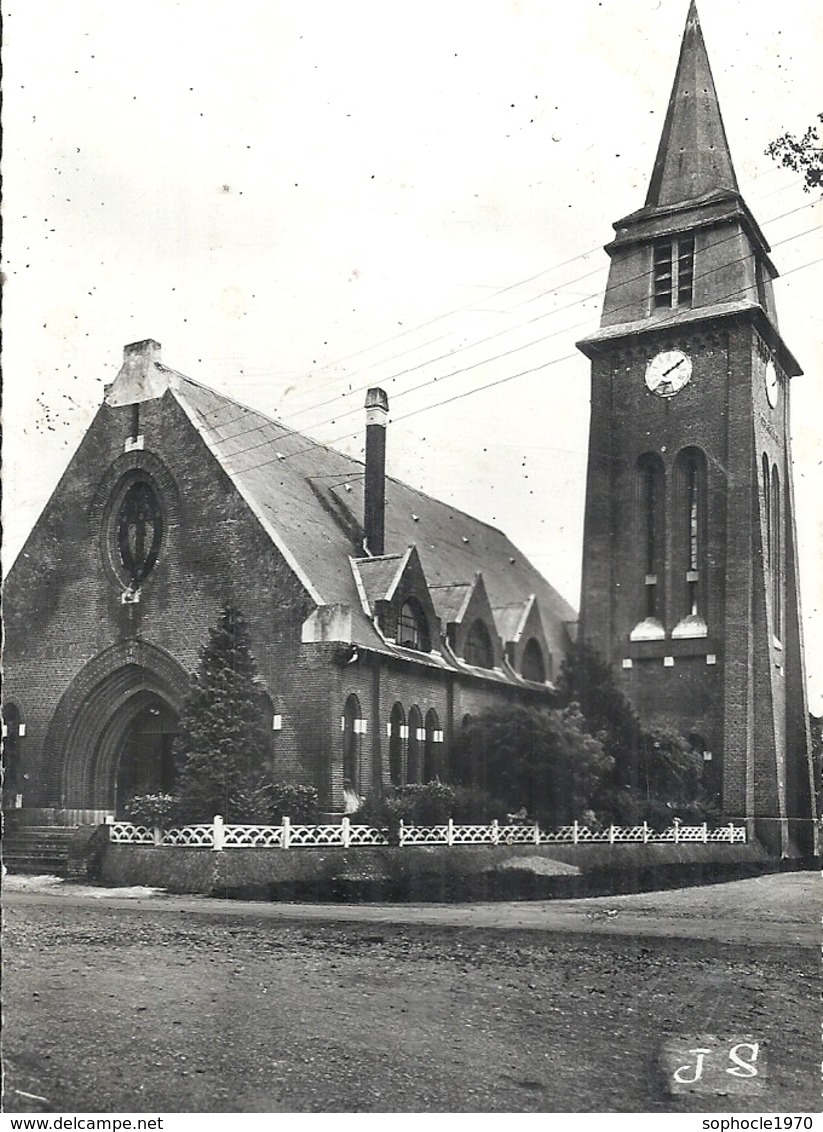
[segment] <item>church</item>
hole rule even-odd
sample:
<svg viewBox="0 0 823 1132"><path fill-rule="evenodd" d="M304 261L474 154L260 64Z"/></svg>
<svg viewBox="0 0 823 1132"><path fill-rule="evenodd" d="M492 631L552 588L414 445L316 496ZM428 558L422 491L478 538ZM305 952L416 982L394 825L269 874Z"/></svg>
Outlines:
<svg viewBox="0 0 823 1132"><path fill-rule="evenodd" d="M6 590L5 716L12 754L4 793L14 795L24 821L90 823L120 814L131 795L173 788L172 742L192 671L223 606L238 606L249 625L271 740L273 778L314 786L325 810L343 812L345 791L363 796L383 786L448 778L448 746L464 718L516 696L548 704L576 614L501 532L386 475L388 401L382 389L369 390L364 413L366 464L308 439L163 365L156 341L126 345L123 363L93 422L9 575Z"/></svg>
<svg viewBox="0 0 823 1132"><path fill-rule="evenodd" d="M739 192L698 18L693 2L645 205L616 223L600 328L577 344L591 362L591 412L580 618L500 531L387 475L388 401L382 389L369 389L364 410L364 464L299 434L166 366L153 339L131 344L93 422L10 572L5 591L4 800L29 824L84 824L121 814L130 795L173 787L172 742L191 673L221 607L233 603L250 623L276 779L315 786L324 810L341 813L348 791L363 795L392 785L448 778L450 745L467 717L514 699L549 705L562 658L577 635L605 656L646 723L674 728L703 753L705 775L728 820L742 820L778 856L810 851L815 803L801 636L789 432L790 379L802 371L778 331L769 247Z"/></svg>

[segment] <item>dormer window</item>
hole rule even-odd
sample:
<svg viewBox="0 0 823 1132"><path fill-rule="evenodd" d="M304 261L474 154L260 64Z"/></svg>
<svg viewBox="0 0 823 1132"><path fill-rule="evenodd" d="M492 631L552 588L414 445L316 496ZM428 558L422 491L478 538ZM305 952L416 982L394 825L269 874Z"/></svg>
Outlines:
<svg viewBox="0 0 823 1132"><path fill-rule="evenodd" d="M673 239L655 243L653 251L653 308L658 309L691 305L693 297L694 259L694 235L684 235Z"/></svg>
<svg viewBox="0 0 823 1132"><path fill-rule="evenodd" d="M397 624L396 643L401 646L423 652L431 652L431 639L425 614L419 601L414 597L410 595L402 605Z"/></svg>
<svg viewBox="0 0 823 1132"><path fill-rule="evenodd" d="M490 669L494 667L494 656L490 634L482 620L477 619L472 625L466 639L464 650L464 659L468 664L478 667Z"/></svg>
<svg viewBox="0 0 823 1132"><path fill-rule="evenodd" d="M537 640L532 637L528 641L523 651L521 665L522 676L527 680L538 683L546 683L546 669L542 650Z"/></svg>

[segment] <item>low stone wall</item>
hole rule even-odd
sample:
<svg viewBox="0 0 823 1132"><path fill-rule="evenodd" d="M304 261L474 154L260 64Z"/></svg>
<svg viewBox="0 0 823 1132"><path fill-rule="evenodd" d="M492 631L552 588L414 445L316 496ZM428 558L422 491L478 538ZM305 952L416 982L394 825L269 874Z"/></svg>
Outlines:
<svg viewBox="0 0 823 1132"><path fill-rule="evenodd" d="M698 883L772 870L777 866L759 844L742 844L524 846L380 847L283 850L252 848L215 852L207 848L157 847L111 844L104 847L98 877L108 885L149 885L175 892L272 899L453 901L471 899L538 898L648 889L687 883Z"/></svg>

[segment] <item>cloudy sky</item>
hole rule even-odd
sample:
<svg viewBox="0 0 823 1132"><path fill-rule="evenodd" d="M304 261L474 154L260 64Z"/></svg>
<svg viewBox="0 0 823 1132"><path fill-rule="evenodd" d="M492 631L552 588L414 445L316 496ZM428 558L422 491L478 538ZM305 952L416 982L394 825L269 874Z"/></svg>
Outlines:
<svg viewBox="0 0 823 1132"><path fill-rule="evenodd" d="M597 326L612 222L643 204L677 60L688 0L421 0L411 7L382 0L146 0L137 6L100 0L7 0L5 14L4 569L8 569L119 368L123 344L149 336L161 341L165 363L326 442L360 454L364 388L383 384L391 401L390 472L505 529L573 605L578 605L589 396L588 365L573 343ZM793 382L793 432L803 594L812 707L823 709L823 494L821 487L823 207L762 153L769 140L787 130L801 133L820 109L823 15L819 0L701 0L700 13L742 193L763 227L782 277L777 292L782 332L807 373Z"/></svg>

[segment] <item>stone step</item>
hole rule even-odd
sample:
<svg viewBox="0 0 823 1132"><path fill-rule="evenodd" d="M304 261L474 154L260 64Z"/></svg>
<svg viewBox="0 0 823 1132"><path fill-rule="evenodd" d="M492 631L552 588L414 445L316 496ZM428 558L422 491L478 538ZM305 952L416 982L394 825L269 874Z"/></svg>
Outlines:
<svg viewBox="0 0 823 1132"><path fill-rule="evenodd" d="M70 842L74 835L76 827L23 827L21 828L7 831L4 838L5 842L12 840L19 843L39 842L61 844Z"/></svg>
<svg viewBox="0 0 823 1132"><path fill-rule="evenodd" d="M7 831L3 839L3 863L8 873L50 873L66 877L69 870L69 849L75 833L75 827L24 827L19 829Z"/></svg>

